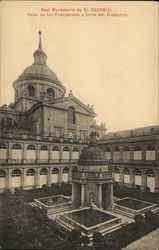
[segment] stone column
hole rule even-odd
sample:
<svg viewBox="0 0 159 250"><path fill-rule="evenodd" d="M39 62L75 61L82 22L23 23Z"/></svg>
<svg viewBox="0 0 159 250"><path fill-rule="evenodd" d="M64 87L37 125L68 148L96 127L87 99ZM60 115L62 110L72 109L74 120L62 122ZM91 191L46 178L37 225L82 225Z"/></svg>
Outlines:
<svg viewBox="0 0 159 250"><path fill-rule="evenodd" d="M144 170L140 171L142 172L141 179L141 188L143 191L146 187L147 185L147 176Z"/></svg>
<svg viewBox="0 0 159 250"><path fill-rule="evenodd" d="M27 145L25 144L23 144L23 150L22 148L23 151L22 156L22 160L24 163L27 158Z"/></svg>
<svg viewBox="0 0 159 250"><path fill-rule="evenodd" d="M36 161L39 162L40 162L40 149L41 145L37 145L36 152Z"/></svg>
<svg viewBox="0 0 159 250"><path fill-rule="evenodd" d="M134 170L133 169L129 169L130 173L130 184L133 188L135 182L134 175Z"/></svg>
<svg viewBox="0 0 159 250"><path fill-rule="evenodd" d="M119 168L120 176L120 183L123 184L124 182L124 177L123 168Z"/></svg>
<svg viewBox="0 0 159 250"><path fill-rule="evenodd" d="M9 143L8 148L8 157L9 163L12 159L12 145L13 144Z"/></svg>
<svg viewBox="0 0 159 250"><path fill-rule="evenodd" d="M36 169L35 178L35 186L38 188L40 188L40 168L38 168Z"/></svg>
<svg viewBox="0 0 159 250"><path fill-rule="evenodd" d="M59 159L61 163L62 161L62 156L63 148L64 147L60 146L60 151L59 155L60 153L59 158L61 159Z"/></svg>
<svg viewBox="0 0 159 250"><path fill-rule="evenodd" d="M26 173L27 169L22 169L22 187L24 190L27 185L26 180Z"/></svg>
<svg viewBox="0 0 159 250"><path fill-rule="evenodd" d="M62 172L63 168L61 166L59 169L59 184L61 184L63 180L62 176Z"/></svg>
<svg viewBox="0 0 159 250"><path fill-rule="evenodd" d="M7 169L6 172L7 172L6 177L6 189L11 189L11 177L12 169Z"/></svg>
<svg viewBox="0 0 159 250"><path fill-rule="evenodd" d="M73 160L73 147L70 147L70 162L74 161Z"/></svg>
<svg viewBox="0 0 159 250"><path fill-rule="evenodd" d="M98 187L98 202L100 209L102 206L102 184L99 184Z"/></svg>
<svg viewBox="0 0 159 250"><path fill-rule="evenodd" d="M85 203L85 185L83 184L81 184L81 207L84 207Z"/></svg>
<svg viewBox="0 0 159 250"><path fill-rule="evenodd" d="M52 169L50 167L48 170L47 181L47 183L50 188L51 185L52 173Z"/></svg>
<svg viewBox="0 0 159 250"><path fill-rule="evenodd" d="M109 183L111 184L108 184L107 199L106 203L108 204L106 206L108 210L111 210L113 206L113 183Z"/></svg>
<svg viewBox="0 0 159 250"><path fill-rule="evenodd" d="M52 146L50 144L48 154L48 161L49 163L52 159L51 157L52 151Z"/></svg>

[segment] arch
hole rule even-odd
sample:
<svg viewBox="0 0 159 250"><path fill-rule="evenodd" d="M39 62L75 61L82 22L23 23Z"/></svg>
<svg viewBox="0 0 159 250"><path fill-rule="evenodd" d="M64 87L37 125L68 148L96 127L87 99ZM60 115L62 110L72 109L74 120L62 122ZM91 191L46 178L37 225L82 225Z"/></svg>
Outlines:
<svg viewBox="0 0 159 250"><path fill-rule="evenodd" d="M6 173L5 170L0 170L0 178L3 177L3 178L6 177Z"/></svg>
<svg viewBox="0 0 159 250"><path fill-rule="evenodd" d="M78 152L79 151L78 147L74 147L73 150L73 152Z"/></svg>
<svg viewBox="0 0 159 250"><path fill-rule="evenodd" d="M130 172L128 168L124 168L123 173L126 174L130 174Z"/></svg>
<svg viewBox="0 0 159 250"><path fill-rule="evenodd" d="M131 149L127 146L124 146L124 150L125 152L129 152L130 150Z"/></svg>
<svg viewBox="0 0 159 250"><path fill-rule="evenodd" d="M134 174L137 175L141 176L141 172L140 169L136 168L134 171Z"/></svg>
<svg viewBox="0 0 159 250"><path fill-rule="evenodd" d="M69 180L69 168L68 167L64 167L62 173L62 178L63 182L67 183Z"/></svg>
<svg viewBox="0 0 159 250"><path fill-rule="evenodd" d="M142 184L141 172L140 169L136 168L134 171L134 182L136 186L141 186Z"/></svg>
<svg viewBox="0 0 159 250"><path fill-rule="evenodd" d="M69 168L68 167L64 167L63 169L63 173L69 173Z"/></svg>
<svg viewBox="0 0 159 250"><path fill-rule="evenodd" d="M5 117L7 118L3 118L0 123L0 127L3 129L4 128L16 128L17 127L17 123L14 119L10 117Z"/></svg>
<svg viewBox="0 0 159 250"><path fill-rule="evenodd" d="M76 166L74 167L73 167L72 171L77 171L77 166Z"/></svg>
<svg viewBox="0 0 159 250"><path fill-rule="evenodd" d="M75 111L74 107L70 106L68 109L68 123L73 124L75 124Z"/></svg>
<svg viewBox="0 0 159 250"><path fill-rule="evenodd" d="M147 170L146 174L148 175L146 176L155 177L155 174L153 170L149 169L150 170Z"/></svg>
<svg viewBox="0 0 159 250"><path fill-rule="evenodd" d="M48 147L46 145L42 145L40 148L41 151L47 151L48 149Z"/></svg>
<svg viewBox="0 0 159 250"><path fill-rule="evenodd" d="M63 148L63 151L69 151L69 146L68 148L67 146Z"/></svg>
<svg viewBox="0 0 159 250"><path fill-rule="evenodd" d="M46 168L42 168L40 171L40 175L47 175L48 171Z"/></svg>
<svg viewBox="0 0 159 250"><path fill-rule="evenodd" d="M110 148L107 147L105 150L105 152L110 152L111 151Z"/></svg>
<svg viewBox="0 0 159 250"><path fill-rule="evenodd" d="M52 169L52 174L59 174L59 169L56 167Z"/></svg>
<svg viewBox="0 0 159 250"><path fill-rule="evenodd" d="M19 149L18 150L22 149L22 146L19 144L13 144L12 149L17 149L15 150Z"/></svg>
<svg viewBox="0 0 159 250"><path fill-rule="evenodd" d="M55 97L55 92L53 88L48 88L47 90L47 94L52 97Z"/></svg>
<svg viewBox="0 0 159 250"><path fill-rule="evenodd" d="M35 170L30 168L30 169L27 170L26 175L27 176L34 176L35 174Z"/></svg>
<svg viewBox="0 0 159 250"><path fill-rule="evenodd" d="M120 152L120 148L116 146L114 149L114 152Z"/></svg>
<svg viewBox="0 0 159 250"><path fill-rule="evenodd" d="M134 148L134 151L141 151L141 146L136 145Z"/></svg>
<svg viewBox="0 0 159 250"><path fill-rule="evenodd" d="M6 149L6 145L4 143L0 143L0 149Z"/></svg>
<svg viewBox="0 0 159 250"><path fill-rule="evenodd" d="M115 167L114 170L115 173L120 173L119 168Z"/></svg>
<svg viewBox="0 0 159 250"><path fill-rule="evenodd" d="M35 145L33 145L31 144L27 146L27 150L35 150L36 149Z"/></svg>
<svg viewBox="0 0 159 250"><path fill-rule="evenodd" d="M60 151L60 150L58 146L53 146L52 149L52 151Z"/></svg>
<svg viewBox="0 0 159 250"><path fill-rule="evenodd" d="M11 174L12 177L16 177L21 176L21 172L20 169L14 169Z"/></svg>
<svg viewBox="0 0 159 250"><path fill-rule="evenodd" d="M35 97L35 89L33 85L29 85L27 88L29 95L29 96L34 97Z"/></svg>
<svg viewBox="0 0 159 250"><path fill-rule="evenodd" d="M155 149L156 148L152 145L148 145L146 148L146 151L154 151Z"/></svg>

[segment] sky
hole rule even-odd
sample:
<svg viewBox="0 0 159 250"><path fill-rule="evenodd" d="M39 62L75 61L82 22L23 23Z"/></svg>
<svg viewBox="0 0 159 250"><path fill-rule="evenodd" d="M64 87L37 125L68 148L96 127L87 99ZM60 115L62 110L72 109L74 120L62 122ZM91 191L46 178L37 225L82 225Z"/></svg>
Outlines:
<svg viewBox="0 0 159 250"><path fill-rule="evenodd" d="M114 2L94 1L90 2L84 1L74 2L60 1L1 1L1 44L0 105L7 104L14 101L14 93L12 84L23 71L27 67L33 63L33 54L38 45L38 31L42 30L42 43L43 49L48 57L47 64L56 74L67 90L67 96L71 88L75 97L82 101L83 103L93 105L94 109L97 114L96 120L98 124L105 122L108 131L117 131L147 126L157 125L159 120L158 99L158 21L158 7L157 2ZM55 13L61 14L72 13L81 16L55 16ZM105 11L99 11L91 10L91 8L101 8ZM53 12L52 8L61 9ZM81 8L81 12L76 10Z"/></svg>

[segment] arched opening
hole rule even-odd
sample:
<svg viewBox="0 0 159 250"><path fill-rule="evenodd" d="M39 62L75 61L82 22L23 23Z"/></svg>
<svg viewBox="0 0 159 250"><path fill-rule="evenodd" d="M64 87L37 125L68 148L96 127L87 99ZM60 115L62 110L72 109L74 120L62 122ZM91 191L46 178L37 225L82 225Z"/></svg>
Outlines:
<svg viewBox="0 0 159 250"><path fill-rule="evenodd" d="M124 168L123 172L124 174L124 183L129 184L130 184L130 172L128 168Z"/></svg>
<svg viewBox="0 0 159 250"><path fill-rule="evenodd" d="M110 152L111 152L110 148L107 147L105 151L105 158L106 160L110 160L111 157Z"/></svg>
<svg viewBox="0 0 159 250"><path fill-rule="evenodd" d="M29 85L27 89L28 89L29 96L34 97L35 97L35 90L34 86L30 85Z"/></svg>
<svg viewBox="0 0 159 250"><path fill-rule="evenodd" d="M59 179L59 169L55 167L54 169L53 167L52 174L52 182L50 183L58 183Z"/></svg>
<svg viewBox="0 0 159 250"><path fill-rule="evenodd" d="M55 92L53 88L48 88L47 90L47 94L50 95L48 96L54 98L55 96Z"/></svg>
<svg viewBox="0 0 159 250"><path fill-rule="evenodd" d="M48 161L48 147L46 145L42 145L40 148L40 160L43 160Z"/></svg>
<svg viewBox="0 0 159 250"><path fill-rule="evenodd" d="M6 145L4 143L0 143L0 160L6 160Z"/></svg>
<svg viewBox="0 0 159 250"><path fill-rule="evenodd" d="M69 168L67 167L66 166L63 170L62 174L62 178L63 182L68 183L69 179Z"/></svg>
<svg viewBox="0 0 159 250"><path fill-rule="evenodd" d="M4 129L3 128L9 129L9 128L13 129L17 128L17 122L15 120L10 117L6 117L2 119L0 123L0 128Z"/></svg>
<svg viewBox="0 0 159 250"><path fill-rule="evenodd" d="M116 166L114 169L114 181L116 182L120 182L120 172L118 168Z"/></svg>
<svg viewBox="0 0 159 250"><path fill-rule="evenodd" d="M134 180L135 178L134 182L135 180L135 185L137 185L141 186L142 183L140 182L142 181L141 178L141 171L139 169L135 169L134 172Z"/></svg>
<svg viewBox="0 0 159 250"><path fill-rule="evenodd" d="M48 177L47 178L48 172L46 168L42 168L40 171L40 187L44 186L42 185L47 185Z"/></svg>
<svg viewBox="0 0 159 250"><path fill-rule="evenodd" d="M142 160L142 151L141 147L137 145L137 146L134 147L134 160Z"/></svg>
<svg viewBox="0 0 159 250"><path fill-rule="evenodd" d="M70 106L68 109L68 123L73 124L75 124L75 111L74 107Z"/></svg>
<svg viewBox="0 0 159 250"><path fill-rule="evenodd" d="M146 148L146 160L155 160L155 147L152 145L148 145Z"/></svg>
<svg viewBox="0 0 159 250"><path fill-rule="evenodd" d="M76 166L74 167L73 167L72 171L77 171L77 166Z"/></svg>
<svg viewBox="0 0 159 250"><path fill-rule="evenodd" d="M74 160L78 160L79 156L79 152L78 147L74 147L73 149L73 153L72 157Z"/></svg>
<svg viewBox="0 0 159 250"><path fill-rule="evenodd" d="M0 170L0 190L3 189L5 189L6 183L6 174L5 170Z"/></svg>
<svg viewBox="0 0 159 250"><path fill-rule="evenodd" d="M35 170L33 169L28 169L26 173L26 185L29 186L34 186L35 184Z"/></svg>
<svg viewBox="0 0 159 250"><path fill-rule="evenodd" d="M130 158L130 148L128 146L124 146L123 155L123 159L125 160L129 160Z"/></svg>
<svg viewBox="0 0 159 250"><path fill-rule="evenodd" d="M30 144L30 145L27 146L27 152L26 156L28 160L35 160L36 158L36 149L35 145Z"/></svg>
<svg viewBox="0 0 159 250"><path fill-rule="evenodd" d="M12 159L15 160L21 160L22 158L22 146L19 144L13 144L12 149Z"/></svg>
<svg viewBox="0 0 159 250"><path fill-rule="evenodd" d="M151 170L148 170L146 174L147 176L147 187L149 187L151 192L155 192L155 172L154 174L153 170L149 169Z"/></svg>
<svg viewBox="0 0 159 250"><path fill-rule="evenodd" d="M52 159L55 160L59 160L60 158L60 148L57 146L53 146L52 149Z"/></svg>
<svg viewBox="0 0 159 250"><path fill-rule="evenodd" d="M19 169L15 169L12 171L11 178L11 187L15 188L16 187L21 187L21 171Z"/></svg>
<svg viewBox="0 0 159 250"><path fill-rule="evenodd" d="M63 150L62 154L63 152L62 156L63 160L69 160L70 158L70 156L69 147L64 147Z"/></svg>

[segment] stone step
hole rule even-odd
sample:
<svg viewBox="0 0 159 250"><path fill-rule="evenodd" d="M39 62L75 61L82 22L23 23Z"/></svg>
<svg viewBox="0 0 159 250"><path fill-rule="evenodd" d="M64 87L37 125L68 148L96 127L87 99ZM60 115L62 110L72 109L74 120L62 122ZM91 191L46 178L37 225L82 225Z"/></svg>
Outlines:
<svg viewBox="0 0 159 250"><path fill-rule="evenodd" d="M121 210L117 208L114 208L113 210L114 212L128 217L133 218L134 218L134 215L125 211Z"/></svg>

